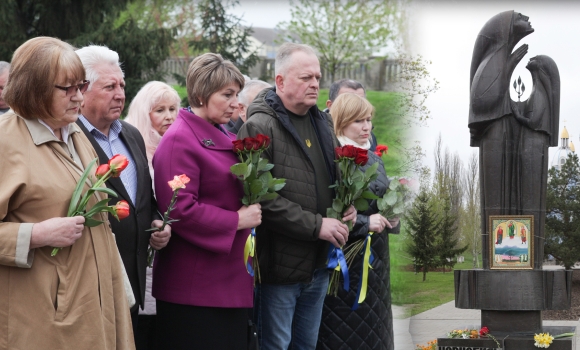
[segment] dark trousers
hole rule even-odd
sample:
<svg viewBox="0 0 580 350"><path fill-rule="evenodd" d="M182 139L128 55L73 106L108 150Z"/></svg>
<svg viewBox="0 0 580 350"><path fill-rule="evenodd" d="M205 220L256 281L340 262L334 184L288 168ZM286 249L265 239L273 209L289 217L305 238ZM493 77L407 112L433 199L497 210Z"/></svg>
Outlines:
<svg viewBox="0 0 580 350"><path fill-rule="evenodd" d="M248 308L226 308L204 307L176 304L157 300L157 327L159 343L165 349L180 350L201 349L224 350L247 350L248 318Z"/></svg>
<svg viewBox="0 0 580 350"><path fill-rule="evenodd" d="M154 350L159 349L161 350L165 348L159 346L156 339L157 335L156 327L157 321L157 315L145 315L143 314L138 316L138 322L135 335L135 342L137 350Z"/></svg>

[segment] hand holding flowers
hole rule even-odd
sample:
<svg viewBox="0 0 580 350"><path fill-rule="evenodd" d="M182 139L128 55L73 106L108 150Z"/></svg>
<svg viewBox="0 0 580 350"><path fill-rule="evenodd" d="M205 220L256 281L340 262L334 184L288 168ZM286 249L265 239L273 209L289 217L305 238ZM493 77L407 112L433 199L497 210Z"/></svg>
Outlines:
<svg viewBox="0 0 580 350"><path fill-rule="evenodd" d="M119 177L121 173L127 166L129 162L125 156L116 153L108 162L97 167L95 174L98 180L83 194L82 191L87 181L90 183L89 176L98 158L93 159L85 169L73 192L67 215L67 217L83 216L85 219L84 226L93 227L101 224L104 222L93 218L94 215L101 212L108 212L119 220L126 218L129 214L129 205L125 200L120 201L114 206L108 206L109 198L104 198L94 205L91 209L87 210L86 207L90 199L95 192L101 192L113 197L117 197L117 194L112 190L102 185L111 177ZM61 248L56 246L51 252L51 256L56 255Z"/></svg>
<svg viewBox="0 0 580 350"><path fill-rule="evenodd" d="M339 166L341 178L330 188L335 188L336 195L331 208L327 208L327 217L341 220L352 206L357 210L362 211L366 210L369 206L367 199L376 199L378 197L368 190L370 182L376 179L378 175L377 170L379 163L374 163L363 173L360 167L364 166L368 161L368 151L351 145L335 148L336 160ZM338 291L338 284L341 273L343 276L345 290L349 290L349 281L347 263L344 253L340 247L330 247L328 255L327 267L333 271L327 292L329 294L336 295ZM352 231L353 223L350 219L344 222L348 227L348 231ZM353 209L354 216L357 212Z"/></svg>
<svg viewBox="0 0 580 350"><path fill-rule="evenodd" d="M270 146L270 138L262 134L257 134L255 138L247 137L241 140L232 141L233 147L233 152L237 154L240 162L235 164L230 167L230 171L242 182L243 186L244 196L240 199L245 206L251 206L265 200L271 200L279 196L276 192L282 189L285 185L285 179L280 179L274 178L270 172L274 165L269 163L268 160L261 157L262 153ZM244 250L244 264L249 274L254 277L254 269L257 269L259 280L259 266L257 262L255 230L253 227L251 233L247 238ZM245 212L250 210L254 211L260 207L252 208L240 208ZM251 262L248 261L252 258Z"/></svg>

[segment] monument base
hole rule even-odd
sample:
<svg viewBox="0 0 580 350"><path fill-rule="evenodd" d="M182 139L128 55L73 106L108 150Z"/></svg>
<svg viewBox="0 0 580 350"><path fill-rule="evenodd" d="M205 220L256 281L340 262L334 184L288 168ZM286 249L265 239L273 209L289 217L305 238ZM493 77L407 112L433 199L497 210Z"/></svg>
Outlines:
<svg viewBox="0 0 580 350"><path fill-rule="evenodd" d="M438 350L496 350L500 349L505 350L535 350L539 349L534 344L534 333L517 333L493 332L490 333L496 338L500 345L500 348L495 341L489 338L469 339L462 339L440 338L437 339ZM555 339L549 347L552 350L571 350L575 349L575 336L565 338ZM552 336L565 333L572 333L576 331L576 327L565 327L547 326L542 328L541 333L548 333Z"/></svg>

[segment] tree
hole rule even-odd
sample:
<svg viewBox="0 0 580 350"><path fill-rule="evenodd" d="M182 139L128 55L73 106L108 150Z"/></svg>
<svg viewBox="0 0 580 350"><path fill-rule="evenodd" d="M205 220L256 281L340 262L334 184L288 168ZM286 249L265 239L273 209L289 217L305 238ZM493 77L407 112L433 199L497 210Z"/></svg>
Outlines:
<svg viewBox="0 0 580 350"><path fill-rule="evenodd" d="M580 220L577 219L580 217L580 166L578 156L571 152L566 160L560 171L553 167L549 171L549 179L547 189L547 197L545 235L545 253L553 255L557 260L563 263L568 270L580 257Z"/></svg>
<svg viewBox="0 0 580 350"><path fill-rule="evenodd" d="M80 47L92 43L105 45L119 54L125 76L126 87L125 92L127 106L143 85L152 80L164 80L164 72L159 70L161 62L169 56L169 48L173 41L173 31L165 29L154 29L144 30L140 28L135 20L129 18L118 27L110 26L102 26L96 31L73 39L72 43Z"/></svg>
<svg viewBox="0 0 580 350"><path fill-rule="evenodd" d="M130 17L117 21L120 13L128 4L130 0L105 0L83 1L57 0L10 0L0 2L0 31L3 35L0 51L0 59L9 61L15 49L28 39L41 35L57 37L78 47L94 44L105 45L118 52L125 72L125 79L127 83L126 96L127 105L143 84L149 80L162 78L162 72L157 71L160 64L169 54L169 48L173 41L174 31L166 28L142 28L137 21Z"/></svg>
<svg viewBox="0 0 580 350"><path fill-rule="evenodd" d="M447 194L443 199L443 208L437 227L437 243L435 248L438 254L439 266L443 266L444 272L447 265L451 270L456 263L455 257L467 250L468 246L459 247L459 239L456 234L457 230L457 224L458 216L451 211L451 202L450 198Z"/></svg>
<svg viewBox="0 0 580 350"><path fill-rule="evenodd" d="M398 75L398 88L401 92L398 96L398 108L401 114L401 119L408 125L418 124L420 125L427 121L430 117L430 111L426 105L426 102L429 95L436 92L439 88L439 81L431 76L428 67L432 62L423 59L422 55L413 56L406 54L400 53L397 60L401 69Z"/></svg>
<svg viewBox="0 0 580 350"><path fill-rule="evenodd" d="M199 52L207 51L220 54L225 59L232 61L242 73L247 73L258 61L257 49L253 48L249 39L253 32L251 27L243 27L240 23L242 18L225 13L227 8L238 4L238 0L228 0L224 1L214 0L202 0L198 7L201 21L201 35L195 40L191 42L192 47Z"/></svg>
<svg viewBox="0 0 580 350"><path fill-rule="evenodd" d="M129 0L105 0L83 1L57 0L6 0L0 2L0 31L1 35L0 60L10 61L13 52L23 43L27 40L39 36L47 36L56 37L64 41L68 41L82 34L91 32L102 26L105 21L114 19L126 5Z"/></svg>
<svg viewBox="0 0 580 350"><path fill-rule="evenodd" d="M477 154L473 153L463 174L463 186L465 199L465 203L460 218L460 226L464 236L473 256L473 268L479 268L479 261L478 257L481 252L481 220L480 203L479 180L479 164Z"/></svg>
<svg viewBox="0 0 580 350"><path fill-rule="evenodd" d="M406 218L409 229L410 239L406 250L414 259L416 271L422 268L423 274L423 281L425 281L427 272L431 269L437 267L438 263L436 247L436 238L437 218L430 200L427 187L423 186L420 192L413 203L413 205Z"/></svg>
<svg viewBox="0 0 580 350"><path fill-rule="evenodd" d="M321 66L329 73L331 82L335 80L336 73L342 65L352 64L369 58L375 53L388 46L396 46L402 40L403 14L399 0L299 0L291 2L291 21L279 23L279 28L286 33L284 39L293 42L298 40L317 49L320 57Z"/></svg>

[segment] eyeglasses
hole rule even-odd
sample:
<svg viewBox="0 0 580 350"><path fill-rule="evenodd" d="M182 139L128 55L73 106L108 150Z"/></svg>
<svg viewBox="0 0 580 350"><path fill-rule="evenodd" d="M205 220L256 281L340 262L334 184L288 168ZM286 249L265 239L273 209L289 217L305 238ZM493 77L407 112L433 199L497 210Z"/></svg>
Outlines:
<svg viewBox="0 0 580 350"><path fill-rule="evenodd" d="M85 93L87 90L90 82L88 80L84 80L83 83L66 87L58 86L59 85L54 85L54 87L64 91L66 91L66 96L74 96L79 89L81 93Z"/></svg>

